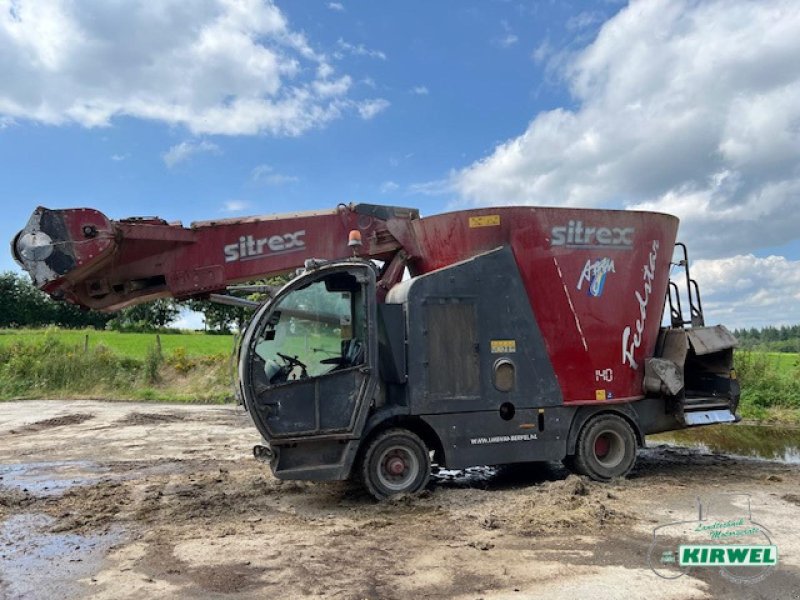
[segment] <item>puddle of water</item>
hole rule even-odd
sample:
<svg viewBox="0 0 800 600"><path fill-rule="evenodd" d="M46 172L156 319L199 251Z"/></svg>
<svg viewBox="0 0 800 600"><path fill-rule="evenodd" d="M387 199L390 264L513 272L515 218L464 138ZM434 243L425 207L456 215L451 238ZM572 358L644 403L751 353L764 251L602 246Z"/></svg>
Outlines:
<svg viewBox="0 0 800 600"><path fill-rule="evenodd" d="M108 472L107 468L90 461L62 461L56 462L25 463L5 465L0 465L0 486L29 492L38 496L49 496L60 495L72 487L94 483L100 479L102 475Z"/></svg>
<svg viewBox="0 0 800 600"><path fill-rule="evenodd" d="M690 447L701 451L726 454L777 461L792 464L800 464L800 429L766 425L721 424L694 428L648 436L648 442L667 443Z"/></svg>
<svg viewBox="0 0 800 600"><path fill-rule="evenodd" d="M53 533L47 531L55 519L41 514L21 514L9 517L0 527L0 596L10 599L68 598L80 595L84 588L78 581L100 571L102 561L110 548L123 538L119 531L88 535Z"/></svg>

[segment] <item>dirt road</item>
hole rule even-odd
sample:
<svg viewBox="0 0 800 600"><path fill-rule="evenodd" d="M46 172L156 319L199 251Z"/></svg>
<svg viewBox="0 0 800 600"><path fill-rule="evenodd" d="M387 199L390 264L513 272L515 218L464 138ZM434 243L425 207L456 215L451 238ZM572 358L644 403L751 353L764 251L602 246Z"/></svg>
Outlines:
<svg viewBox="0 0 800 600"><path fill-rule="evenodd" d="M406 497L377 505L352 485L281 482L251 456L251 447L260 441L246 414L236 407L40 401L0 404L0 594L10 598L151 598L155 597L286 598L318 596L341 599L382 598L647 598L651 600L695 598L800 598L800 466L733 458L662 446L641 450L636 472L627 480L603 486L569 475L558 466L521 466L506 470L477 469L467 473L442 473L422 497ZM671 581L657 576L648 566L648 552L656 525L697 518L695 500L721 493L750 493L753 518L767 528L780 553L780 565L759 584L731 582L716 569L702 567Z"/></svg>

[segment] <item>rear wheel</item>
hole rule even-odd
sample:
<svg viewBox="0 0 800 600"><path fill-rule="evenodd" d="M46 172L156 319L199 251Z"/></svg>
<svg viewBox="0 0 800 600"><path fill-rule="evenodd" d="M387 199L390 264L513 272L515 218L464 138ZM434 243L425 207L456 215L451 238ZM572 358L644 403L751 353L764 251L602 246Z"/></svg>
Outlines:
<svg viewBox="0 0 800 600"><path fill-rule="evenodd" d="M598 481L607 481L615 477L621 477L627 474L635 463L637 446L635 433L628 422L620 416L611 414L603 414L590 419L583 427L577 441L575 455L570 462L575 471Z"/></svg>
<svg viewBox="0 0 800 600"><path fill-rule="evenodd" d="M365 451L361 465L361 477L366 488L373 497L380 500L388 497L405 493L414 493L423 489L429 481L431 470L430 454L424 442L413 432L402 429L390 429L379 434L369 445Z"/></svg>

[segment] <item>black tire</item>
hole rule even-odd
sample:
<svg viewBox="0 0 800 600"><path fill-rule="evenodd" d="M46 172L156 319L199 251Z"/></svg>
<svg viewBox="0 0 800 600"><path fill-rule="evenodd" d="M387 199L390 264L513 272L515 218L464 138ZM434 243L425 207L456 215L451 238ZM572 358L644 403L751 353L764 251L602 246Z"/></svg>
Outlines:
<svg viewBox="0 0 800 600"><path fill-rule="evenodd" d="M629 423L622 417L612 414L603 414L591 418L582 428L576 444L576 453L571 462L575 471L598 481L608 481L616 477L624 477L632 468L636 459L637 443L635 434Z"/></svg>
<svg viewBox="0 0 800 600"><path fill-rule="evenodd" d="M408 430L395 428L380 433L370 442L365 451L361 463L360 476L367 490L374 498L381 500L395 495L420 492L427 485L431 472L431 463L429 450L419 436Z"/></svg>

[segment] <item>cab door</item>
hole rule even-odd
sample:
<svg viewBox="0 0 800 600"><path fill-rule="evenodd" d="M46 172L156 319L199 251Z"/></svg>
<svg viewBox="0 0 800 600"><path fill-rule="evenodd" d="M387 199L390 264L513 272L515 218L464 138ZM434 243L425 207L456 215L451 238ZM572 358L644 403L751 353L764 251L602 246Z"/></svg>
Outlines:
<svg viewBox="0 0 800 600"><path fill-rule="evenodd" d="M247 330L240 355L242 393L256 425L266 440L332 434L352 435L360 430L374 386L373 379L377 362L375 332L375 278L371 266L359 264L323 268L299 278L281 291L276 298L258 312Z"/></svg>

